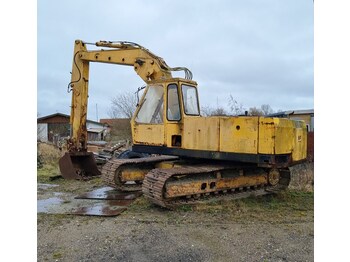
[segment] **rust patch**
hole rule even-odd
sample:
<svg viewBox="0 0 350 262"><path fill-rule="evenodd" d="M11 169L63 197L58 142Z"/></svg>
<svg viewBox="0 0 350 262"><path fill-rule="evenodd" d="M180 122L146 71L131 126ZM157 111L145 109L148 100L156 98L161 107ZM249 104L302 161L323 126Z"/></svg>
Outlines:
<svg viewBox="0 0 350 262"><path fill-rule="evenodd" d="M261 121L261 124L266 125L273 125L276 123L272 122L267 122Z"/></svg>
<svg viewBox="0 0 350 262"><path fill-rule="evenodd" d="M262 175L258 175L260 176L241 176L233 178L228 178L222 179L217 182L217 189L229 189L242 187L253 186L262 185L267 184L267 177Z"/></svg>
<svg viewBox="0 0 350 262"><path fill-rule="evenodd" d="M225 190L244 187L263 185L267 184L267 179L266 175L257 175L255 176L241 176L229 178L207 179L187 179L176 181L171 181L167 182L166 187L165 196L168 198L178 197L182 196L200 194L214 192L220 190Z"/></svg>
<svg viewBox="0 0 350 262"><path fill-rule="evenodd" d="M122 182L133 181L142 181L149 170L148 169L136 168L129 167L129 168L120 171L121 173L121 180Z"/></svg>

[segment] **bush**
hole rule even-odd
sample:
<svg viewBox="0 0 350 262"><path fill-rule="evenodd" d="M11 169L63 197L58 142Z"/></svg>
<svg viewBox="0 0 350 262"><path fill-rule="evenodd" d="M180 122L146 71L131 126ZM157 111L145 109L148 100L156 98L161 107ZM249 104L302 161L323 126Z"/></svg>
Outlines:
<svg viewBox="0 0 350 262"><path fill-rule="evenodd" d="M46 143L43 143L39 142L37 148L37 156L38 162L40 161L40 166L43 166L41 165L46 164L57 165L59 159L63 154L55 145ZM38 167L39 167L39 163L38 163Z"/></svg>
<svg viewBox="0 0 350 262"><path fill-rule="evenodd" d="M307 162L290 167L291 173L291 180L289 188L292 189L306 191L313 191L314 183L314 163L312 162Z"/></svg>

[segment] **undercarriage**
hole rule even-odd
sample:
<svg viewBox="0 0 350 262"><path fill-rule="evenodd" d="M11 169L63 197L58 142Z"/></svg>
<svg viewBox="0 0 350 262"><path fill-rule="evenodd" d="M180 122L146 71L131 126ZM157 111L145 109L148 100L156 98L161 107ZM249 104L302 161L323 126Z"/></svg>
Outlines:
<svg viewBox="0 0 350 262"><path fill-rule="evenodd" d="M268 168L258 167L253 164L244 164L240 163L234 164L224 162L206 161L206 163L191 159L182 159L172 156L159 156L134 159L114 159L106 163L102 169L102 178L109 186L126 191L135 191L142 190L144 196L153 203L168 208L172 208L179 205L195 203L216 197L220 197L226 195L230 195L234 198L240 198L275 193L287 188L290 181L290 172L288 168Z"/></svg>

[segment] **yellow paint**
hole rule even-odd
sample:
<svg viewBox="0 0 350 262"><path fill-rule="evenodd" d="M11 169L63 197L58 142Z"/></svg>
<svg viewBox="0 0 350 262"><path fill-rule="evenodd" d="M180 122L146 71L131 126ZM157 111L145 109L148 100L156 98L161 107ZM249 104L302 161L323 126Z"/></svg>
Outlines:
<svg viewBox="0 0 350 262"><path fill-rule="evenodd" d="M295 130L294 145L294 149L292 155L294 161L297 161L305 159L307 156L307 136L306 125L304 122L298 121L299 125Z"/></svg>
<svg viewBox="0 0 350 262"><path fill-rule="evenodd" d="M243 187L254 186L267 184L267 177L263 175L259 175L255 176L241 176L233 178L227 178L218 180L218 181L216 185L217 189L223 189L221 190L227 189Z"/></svg>
<svg viewBox="0 0 350 262"><path fill-rule="evenodd" d="M256 154L258 146L258 117L220 117L220 151L225 152L245 153Z"/></svg>
<svg viewBox="0 0 350 262"><path fill-rule="evenodd" d="M257 175L255 176L242 176L230 178L208 179L203 178L194 180L188 179L170 181L166 183L165 197L170 198L183 196L200 194L214 192L220 190L236 189L237 188L253 186L263 185L267 184L267 175Z"/></svg>
<svg viewBox="0 0 350 262"><path fill-rule="evenodd" d="M160 124L135 124L134 126L133 135L133 139L135 144L158 145L159 146L164 145L164 125Z"/></svg>
<svg viewBox="0 0 350 262"><path fill-rule="evenodd" d="M219 127L220 121L220 117L186 117L184 120L183 147L187 149L200 150L204 149L210 151L219 151L219 143L220 131Z"/></svg>
<svg viewBox="0 0 350 262"><path fill-rule="evenodd" d="M143 169L131 168L131 167L121 171L121 180L122 182L133 181L142 181L147 173L149 172L149 169Z"/></svg>
<svg viewBox="0 0 350 262"><path fill-rule="evenodd" d="M260 117L259 124L259 153L264 154L292 154L292 160L297 161L302 160L306 158L307 150L307 133L306 126L305 122L301 121L293 121L288 119L282 118L268 118Z"/></svg>
<svg viewBox="0 0 350 262"><path fill-rule="evenodd" d="M160 162L155 165L156 168L167 169L175 167L179 167L181 166L172 161L162 161L164 162Z"/></svg>
<svg viewBox="0 0 350 262"><path fill-rule="evenodd" d="M261 154L274 154L275 148L275 139L274 141L275 135L275 122L279 120L272 118L259 117L259 131L258 138L259 136L258 145L258 153Z"/></svg>
<svg viewBox="0 0 350 262"><path fill-rule="evenodd" d="M70 119L70 123L72 127L72 132L71 136L73 143L72 147L79 151L82 150L86 150L87 138L86 120L87 118L88 94L89 65L87 62L80 60L76 54L81 51L86 51L86 47L80 42L75 42L74 51L74 58L72 70L71 84L69 88L73 89L72 90L71 111Z"/></svg>
<svg viewBox="0 0 350 262"><path fill-rule="evenodd" d="M276 119L274 120L275 124L275 153L278 154L287 154L293 151L294 143L295 130L294 126L294 122L291 121L287 119L281 118L280 119Z"/></svg>

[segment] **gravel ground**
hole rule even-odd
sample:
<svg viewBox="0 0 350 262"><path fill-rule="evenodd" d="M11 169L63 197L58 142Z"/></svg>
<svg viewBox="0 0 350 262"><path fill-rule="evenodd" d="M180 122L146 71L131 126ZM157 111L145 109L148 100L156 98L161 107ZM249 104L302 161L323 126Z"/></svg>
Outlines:
<svg viewBox="0 0 350 262"><path fill-rule="evenodd" d="M179 223L159 221L143 221L126 214L114 219L90 218L64 218L57 224L53 225L51 219L40 223L38 230L38 261L184 261L313 261L313 222L275 224L263 223L235 223L215 220L215 222L210 221L202 222L201 218L196 218L195 222L189 223L183 222Z"/></svg>
<svg viewBox="0 0 350 262"><path fill-rule="evenodd" d="M286 197L261 197L257 200L226 200L215 203L193 207L184 207L172 211L166 210L150 204L142 197L136 200L125 212L118 216L109 218L56 214L38 213L37 228L37 261L44 261L304 261L313 261L314 247L314 230L313 199L308 198L304 201L296 192ZM81 182L64 182L56 186L38 187L38 199L44 199L59 194L71 195L97 187L93 183ZM308 205L303 205L308 201Z"/></svg>

